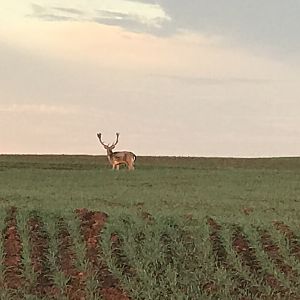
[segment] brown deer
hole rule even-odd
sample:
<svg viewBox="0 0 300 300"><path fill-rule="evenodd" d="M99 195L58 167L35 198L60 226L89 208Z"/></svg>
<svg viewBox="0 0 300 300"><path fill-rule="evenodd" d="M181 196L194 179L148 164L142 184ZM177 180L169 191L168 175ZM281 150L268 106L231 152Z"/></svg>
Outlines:
<svg viewBox="0 0 300 300"><path fill-rule="evenodd" d="M104 144L101 138L101 133L98 133L97 135L100 142L107 151L107 157L109 162L112 166L112 169L116 169L119 170L119 166L123 164L125 164L128 168L128 170L134 170L134 163L136 159L136 155L134 153L127 151L113 152L113 150L117 144L119 139L119 133L115 133L117 137L115 142L111 145L107 144L108 145Z"/></svg>

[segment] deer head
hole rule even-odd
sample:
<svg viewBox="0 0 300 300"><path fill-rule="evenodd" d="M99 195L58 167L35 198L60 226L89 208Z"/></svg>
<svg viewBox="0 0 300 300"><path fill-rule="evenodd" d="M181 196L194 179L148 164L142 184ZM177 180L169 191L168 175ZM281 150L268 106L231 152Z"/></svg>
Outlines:
<svg viewBox="0 0 300 300"><path fill-rule="evenodd" d="M100 142L103 146L105 149L109 151L110 150L112 151L114 149L118 142L119 137L119 133L116 133L116 135L117 137L115 142L110 145L108 144L106 144L103 142L101 137L102 135L103 134L99 133L97 135Z"/></svg>

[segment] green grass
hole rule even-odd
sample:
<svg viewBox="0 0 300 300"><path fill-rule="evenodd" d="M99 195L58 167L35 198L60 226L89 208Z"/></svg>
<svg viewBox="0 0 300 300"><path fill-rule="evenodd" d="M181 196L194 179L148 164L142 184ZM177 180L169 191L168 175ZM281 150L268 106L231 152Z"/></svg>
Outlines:
<svg viewBox="0 0 300 300"><path fill-rule="evenodd" d="M263 270L272 274L296 294L300 292L300 287L289 282L264 252L256 228L265 228L269 230L285 259L295 270L300 271L300 264L295 257L290 257L288 242L272 227L272 220L279 220L288 224L298 235L300 215L300 158L241 159L217 158L138 157L135 172L129 172L124 169L117 171L111 171L105 156L58 156L0 155L0 200L1 214L5 215L4 209L11 206L16 206L20 215L24 210L24 216L18 215L21 236L25 239L28 233L24 227L28 212L35 210L46 220L46 225L50 233L50 250L53 254L57 249L55 242L55 218L49 216L63 216L70 228L79 269L85 270L87 264L83 253L85 249L79 231L79 221L74 217L73 209L85 207L91 210L105 211L109 216L108 222L102 234L101 244L106 263L133 299L232 299L232 290L236 285L229 271L216 266L209 234L209 226L205 223L208 216L212 217L223 227L220 232L228 258L239 274L254 284L260 281L246 268L232 247L232 224L239 224L255 250ZM122 274L122 270L111 250L110 235L117 232L122 240L122 250L129 264L136 272L133 277ZM28 242L24 242L25 251L23 256L26 275L30 277ZM53 260L51 262L62 289L65 285ZM144 212L151 213L155 220L149 223L140 216ZM274 291L267 286L263 286L259 289L270 297ZM96 282L88 278L87 285L92 294ZM212 284L217 290L213 293L207 293L206 287ZM254 209L248 216L243 212L246 208ZM142 242L138 238L141 234L145 237ZM185 235L190 235L191 239L185 240ZM250 292L245 290L244 295Z"/></svg>
<svg viewBox="0 0 300 300"><path fill-rule="evenodd" d="M2 207L13 205L23 208L53 210L72 210L79 207L87 207L93 209L103 209L107 212L118 210L130 210L135 209L135 204L142 202L146 210L154 214L170 214L181 215L191 213L198 215L210 215L226 217L238 217L242 215L241 209L247 207L254 207L254 214L266 217L270 215L285 219L300 219L300 158L263 159L163 158L138 157L135 172L128 172L123 169L118 172L110 170L105 157L87 156L11 156L1 155L0 160L0 203Z"/></svg>

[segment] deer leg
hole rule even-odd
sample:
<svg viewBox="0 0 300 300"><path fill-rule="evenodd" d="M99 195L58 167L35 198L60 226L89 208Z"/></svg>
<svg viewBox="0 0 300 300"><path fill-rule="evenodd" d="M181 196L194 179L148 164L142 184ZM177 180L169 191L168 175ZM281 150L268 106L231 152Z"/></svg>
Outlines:
<svg viewBox="0 0 300 300"><path fill-rule="evenodd" d="M132 159L128 165L128 169L130 170L134 170L134 162Z"/></svg>
<svg viewBox="0 0 300 300"><path fill-rule="evenodd" d="M119 170L119 164L116 165L116 170Z"/></svg>
<svg viewBox="0 0 300 300"><path fill-rule="evenodd" d="M134 168L132 164L129 164L127 165L128 167L129 172L130 170L134 170Z"/></svg>

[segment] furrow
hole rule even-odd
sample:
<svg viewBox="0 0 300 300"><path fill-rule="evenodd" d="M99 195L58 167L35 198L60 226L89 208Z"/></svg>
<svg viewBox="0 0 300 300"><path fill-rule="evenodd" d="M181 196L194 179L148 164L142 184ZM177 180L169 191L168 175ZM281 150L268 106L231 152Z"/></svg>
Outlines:
<svg viewBox="0 0 300 300"><path fill-rule="evenodd" d="M12 207L7 210L7 214L5 220L6 227L4 229L2 233L3 243L3 250L4 258L3 256L4 274L4 285L5 289L20 290L25 286L25 280L23 272L22 257L21 258L22 249L22 245L19 233L18 232L17 221L16 217L17 211L16 207Z"/></svg>
<svg viewBox="0 0 300 300"><path fill-rule="evenodd" d="M288 241L289 241L290 249L291 254L295 257L300 261L300 245L299 240L296 235L291 229L290 227L282 222L278 221L274 221L273 223L275 227L281 234L285 236Z"/></svg>
<svg viewBox="0 0 300 300"><path fill-rule="evenodd" d="M267 230L258 229L258 231L260 235L262 245L264 250L268 256L273 262L280 271L288 277L291 281L295 283L299 281L299 275L290 265L285 262L284 258L280 252L279 246L274 243L271 236Z"/></svg>
<svg viewBox="0 0 300 300"><path fill-rule="evenodd" d="M57 260L59 268L64 274L68 278L69 278L66 289L66 294L69 300L82 300L86 299L85 288L85 280L86 274L78 270L75 265L76 257L75 253L72 249L73 245L72 239L70 234L66 223L63 218L59 218L57 226L58 228L57 238L58 240L58 255Z"/></svg>
<svg viewBox="0 0 300 300"><path fill-rule="evenodd" d="M259 278L261 278L264 283L272 288L275 294L282 297L285 297L290 294L290 293L275 276L267 272L263 269L256 256L255 249L251 247L247 239L239 226L235 226L235 229L233 235L233 246L235 250L240 256L242 260L242 264L247 267L248 267L252 274L255 274ZM288 298L291 299L293 298Z"/></svg>
<svg viewBox="0 0 300 300"><path fill-rule="evenodd" d="M107 266L102 256L102 252L99 239L101 230L103 229L108 216L105 213L88 211L87 209L77 209L76 212L81 221L81 229L84 240L86 244L87 251L86 255L91 265L96 278L99 283L99 292L103 299L108 300L128 300L129 298L124 291L120 288L118 279L109 271Z"/></svg>
<svg viewBox="0 0 300 300"><path fill-rule="evenodd" d="M32 267L34 272L36 276L36 280L31 288L31 293L35 295L40 297L44 297L57 298L58 294L58 290L55 286L53 280L53 273L50 266L49 255L49 236L44 228L44 224L42 220L34 211L28 221L29 231L30 253Z"/></svg>
<svg viewBox="0 0 300 300"><path fill-rule="evenodd" d="M258 296L262 294L257 287L253 286L251 282L242 276L236 268L230 263L229 264L227 253L222 241L222 239L220 235L221 227L214 219L208 218L207 222L210 228L210 239L212 244L212 248L215 258L216 264L218 268L223 268L229 273L232 280L236 284L236 288L231 291L237 295L234 295L242 297L245 290L248 290L252 296ZM243 297L243 299L249 299L244 297Z"/></svg>

